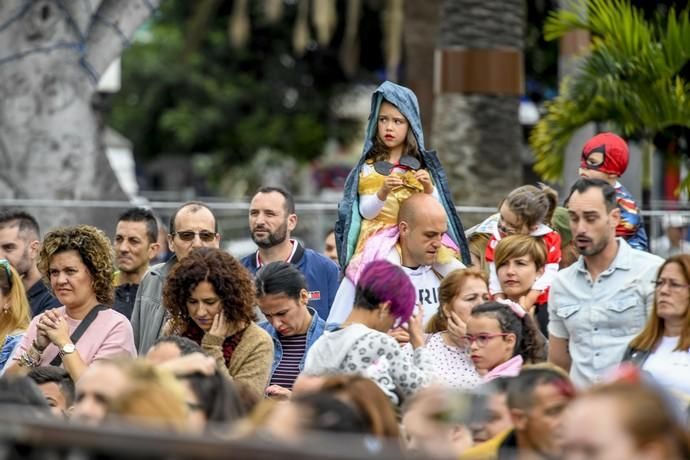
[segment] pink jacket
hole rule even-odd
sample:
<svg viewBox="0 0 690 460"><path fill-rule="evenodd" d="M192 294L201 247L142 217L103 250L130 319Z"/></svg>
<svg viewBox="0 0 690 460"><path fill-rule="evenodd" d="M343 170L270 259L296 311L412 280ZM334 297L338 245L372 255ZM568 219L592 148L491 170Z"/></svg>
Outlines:
<svg viewBox="0 0 690 460"><path fill-rule="evenodd" d="M485 383L500 377L515 377L520 373L523 363L523 359L521 355L517 355L509 360L491 369L488 373L484 375L482 381Z"/></svg>

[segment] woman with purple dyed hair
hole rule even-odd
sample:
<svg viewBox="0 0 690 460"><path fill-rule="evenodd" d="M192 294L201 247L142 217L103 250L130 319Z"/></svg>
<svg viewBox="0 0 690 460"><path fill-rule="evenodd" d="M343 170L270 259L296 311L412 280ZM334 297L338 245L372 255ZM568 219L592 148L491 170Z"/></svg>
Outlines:
<svg viewBox="0 0 690 460"><path fill-rule="evenodd" d="M375 381L395 404L399 404L402 399L418 390L428 382L431 368L423 350L424 336L422 325L423 311L415 311L416 292L409 278L400 267L383 260L372 262L365 267L357 284L353 309L347 319L335 330L325 332L309 349L303 373L307 375L318 376L333 374L361 374ZM397 341L386 333L399 325L408 331L414 352L411 356L402 351Z"/></svg>

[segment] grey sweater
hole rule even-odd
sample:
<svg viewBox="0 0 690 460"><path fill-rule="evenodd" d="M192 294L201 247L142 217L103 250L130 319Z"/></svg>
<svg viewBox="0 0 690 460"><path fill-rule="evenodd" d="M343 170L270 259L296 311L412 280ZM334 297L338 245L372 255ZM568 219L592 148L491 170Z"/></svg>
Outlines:
<svg viewBox="0 0 690 460"><path fill-rule="evenodd" d="M167 311L162 303L163 287L168 274L172 267L178 262L174 255L167 262L151 267L140 283L135 300L131 320L136 348L140 356L145 355L161 333Z"/></svg>

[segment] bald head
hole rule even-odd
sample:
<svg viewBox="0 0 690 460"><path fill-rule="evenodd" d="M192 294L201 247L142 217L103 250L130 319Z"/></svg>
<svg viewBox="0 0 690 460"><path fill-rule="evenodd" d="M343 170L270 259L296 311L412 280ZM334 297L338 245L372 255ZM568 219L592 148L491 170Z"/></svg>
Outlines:
<svg viewBox="0 0 690 460"><path fill-rule="evenodd" d="M402 203L398 215L398 224L405 221L409 225L414 225L421 217L425 218L442 216L445 220L445 211L440 202L431 195L424 193L416 193L411 196Z"/></svg>
<svg viewBox="0 0 690 460"><path fill-rule="evenodd" d="M402 252L402 262L405 267L417 267L423 265L431 265L435 261L437 252L441 245L441 238L447 231L447 217L443 207L432 195L421 193L413 195L402 203L398 216L398 225L400 232L400 244Z"/></svg>

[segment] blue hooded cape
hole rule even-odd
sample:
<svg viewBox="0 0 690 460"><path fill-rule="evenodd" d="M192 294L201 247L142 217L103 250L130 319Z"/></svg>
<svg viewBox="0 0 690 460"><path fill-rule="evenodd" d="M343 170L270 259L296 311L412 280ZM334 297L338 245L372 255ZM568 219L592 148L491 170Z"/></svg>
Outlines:
<svg viewBox="0 0 690 460"><path fill-rule="evenodd" d="M432 179L448 217L448 235L457 245L460 250L463 263L469 266L471 261L463 227L452 200L445 172L440 163L435 151L425 149L418 102L414 93L405 87L386 81L378 87L372 96L371 110L362 155L357 164L350 172L345 183L343 197L338 206L338 217L335 227L335 236L338 256L341 267L346 267L355 249L361 226L362 217L359 212L358 193L359 173L366 160L367 153L371 150L377 130L378 115L381 103L385 100L394 105L406 118L417 142L423 162Z"/></svg>

